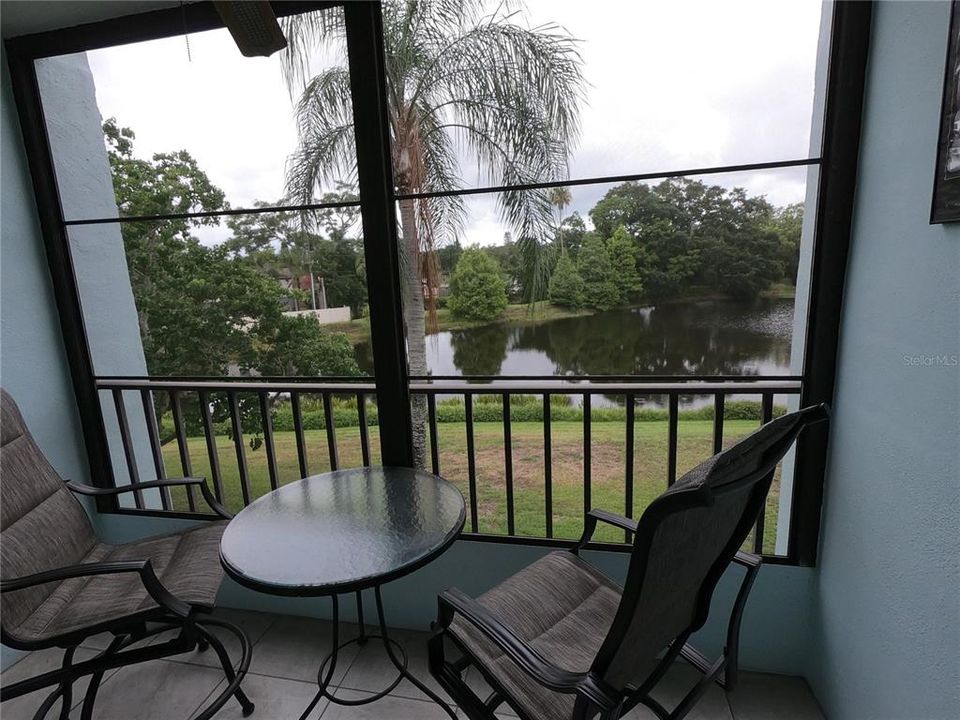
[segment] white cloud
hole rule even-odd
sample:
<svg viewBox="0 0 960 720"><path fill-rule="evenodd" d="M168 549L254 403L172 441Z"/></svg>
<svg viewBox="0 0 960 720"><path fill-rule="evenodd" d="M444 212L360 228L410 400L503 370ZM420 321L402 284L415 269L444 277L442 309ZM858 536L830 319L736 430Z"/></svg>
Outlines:
<svg viewBox="0 0 960 720"><path fill-rule="evenodd" d="M798 158L808 154L814 71L821 6L813 0L704 1L530 0L526 20L531 26L555 20L580 40L588 86L587 104L582 111L582 138L571 165L572 177L587 177ZM292 104L283 81L278 57L257 59L242 58L225 30L190 35L191 62L187 58L186 42L183 37L89 52L101 112L136 130L138 154L187 149L237 208L259 199L272 201L282 196L285 160L297 145ZM806 172L798 169L703 178L719 184L743 186L779 204L803 200ZM497 218L492 198L471 198L463 242L487 244L501 243L506 228ZM574 187L571 208L585 214L610 186ZM205 242L223 238L225 229L205 231ZM468 164L463 177L476 179Z"/></svg>

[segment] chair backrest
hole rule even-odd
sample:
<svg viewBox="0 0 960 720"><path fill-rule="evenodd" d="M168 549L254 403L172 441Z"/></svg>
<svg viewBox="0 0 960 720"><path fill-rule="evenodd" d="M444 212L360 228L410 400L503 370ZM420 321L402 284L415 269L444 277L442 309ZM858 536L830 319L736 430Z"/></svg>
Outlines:
<svg viewBox="0 0 960 720"><path fill-rule="evenodd" d="M762 426L759 430L691 470L654 501L640 517L622 600L612 625L593 667L613 688L638 687L650 671L651 662L673 641L701 627L706 620L713 589L754 525L762 509L777 465L804 426L827 417L827 406L815 406L786 415Z"/></svg>
<svg viewBox="0 0 960 720"><path fill-rule="evenodd" d="M4 390L0 389L0 577L10 579L80 562L90 552L97 540L85 511L37 446L28 429L13 398ZM55 582L36 587L3 594L1 606L3 631L12 632L46 600L55 587Z"/></svg>

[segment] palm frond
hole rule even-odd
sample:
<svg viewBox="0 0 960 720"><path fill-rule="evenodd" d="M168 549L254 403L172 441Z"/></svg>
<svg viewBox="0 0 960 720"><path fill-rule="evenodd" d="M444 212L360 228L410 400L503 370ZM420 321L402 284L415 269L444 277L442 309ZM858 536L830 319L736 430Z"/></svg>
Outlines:
<svg viewBox="0 0 960 720"><path fill-rule="evenodd" d="M323 71L310 80L304 89L296 108L295 115L299 138L298 148L287 163L287 196L301 203L310 202L323 182L334 182L340 180L354 181L356 174L356 156L349 74L344 67L332 67Z"/></svg>
<svg viewBox="0 0 960 720"><path fill-rule="evenodd" d="M342 57L344 53L346 33L342 7L332 7L302 14L287 16L280 19L280 24L287 41L287 46L281 54L281 69L289 92L292 97L298 94L312 74L311 69L312 62L322 50Z"/></svg>

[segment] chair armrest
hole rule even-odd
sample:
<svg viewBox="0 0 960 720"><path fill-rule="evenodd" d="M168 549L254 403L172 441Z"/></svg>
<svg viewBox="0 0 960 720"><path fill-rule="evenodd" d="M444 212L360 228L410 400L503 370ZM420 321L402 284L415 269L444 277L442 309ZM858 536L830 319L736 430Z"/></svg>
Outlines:
<svg viewBox="0 0 960 720"><path fill-rule="evenodd" d="M113 487L96 487L73 481L66 481L67 487L72 491L79 494L90 496L100 496L115 495L147 489L183 486L198 486L204 499L212 510L219 516L225 519L231 519L232 515L214 496L205 477L185 477L183 478L171 478Z"/></svg>
<svg viewBox="0 0 960 720"><path fill-rule="evenodd" d="M0 580L0 593L16 591L39 585L81 577L90 577L108 574L128 573L135 572L139 574L142 584L152 598L161 606L180 617L187 617L191 611L191 605L179 599L167 590L156 576L150 560L95 563L84 563L57 568L21 577Z"/></svg>
<svg viewBox="0 0 960 720"><path fill-rule="evenodd" d="M631 532L635 532L638 525L638 521L604 510L594 508L587 512L585 519L584 532L574 548L574 553L583 548L591 539L596 528L597 522L601 521Z"/></svg>
<svg viewBox="0 0 960 720"><path fill-rule="evenodd" d="M601 681L590 673L575 673L557 667L545 659L534 649L503 624L486 608L457 589L451 589L441 593L438 598L440 627L446 628L457 613L476 627L526 673L540 684L557 692L582 694L603 711L616 707L619 700L613 692L605 689Z"/></svg>

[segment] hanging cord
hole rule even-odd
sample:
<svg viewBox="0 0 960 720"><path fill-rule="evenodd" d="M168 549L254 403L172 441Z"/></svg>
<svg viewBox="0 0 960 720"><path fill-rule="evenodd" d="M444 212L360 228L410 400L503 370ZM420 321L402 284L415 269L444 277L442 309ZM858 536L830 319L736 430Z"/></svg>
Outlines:
<svg viewBox="0 0 960 720"><path fill-rule="evenodd" d="M187 24L186 19L185 4L183 0L181 0L180 5L184 36L186 47L188 62L192 62L192 58L190 44L189 35L187 31Z"/></svg>

